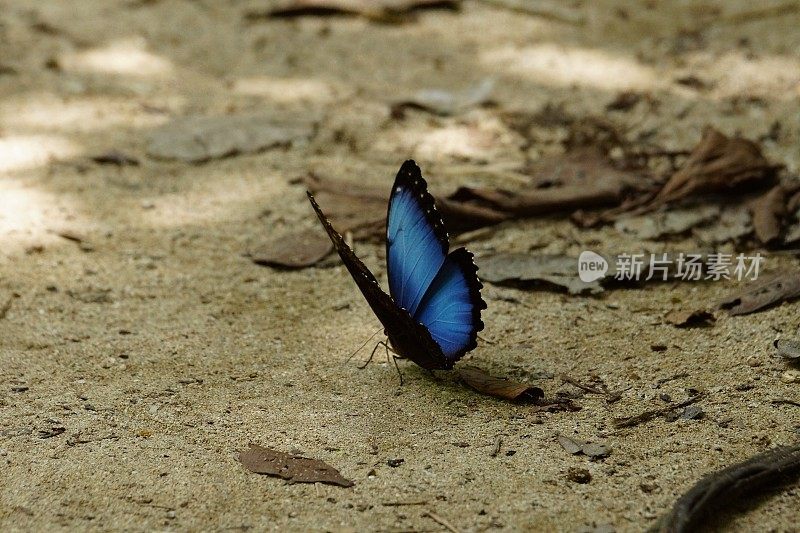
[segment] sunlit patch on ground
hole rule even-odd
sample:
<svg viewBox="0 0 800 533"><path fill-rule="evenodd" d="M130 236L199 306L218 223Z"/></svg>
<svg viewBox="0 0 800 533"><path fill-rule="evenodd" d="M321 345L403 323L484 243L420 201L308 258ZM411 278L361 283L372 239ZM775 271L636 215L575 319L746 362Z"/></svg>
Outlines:
<svg viewBox="0 0 800 533"><path fill-rule="evenodd" d="M141 37L114 41L103 46L61 56L60 63L63 69L67 71L103 73L141 77L161 76L170 74L174 69L173 64L168 60L147 50L146 42Z"/></svg>
<svg viewBox="0 0 800 533"><path fill-rule="evenodd" d="M778 56L749 57L741 52L731 52L720 57L707 59L701 63L719 73L721 77L718 83L717 93L719 97L742 96L758 96L776 100L791 100L800 97L800 61L794 58Z"/></svg>
<svg viewBox="0 0 800 533"><path fill-rule="evenodd" d="M262 97L275 102L329 102L337 99L339 91L331 85L318 79L304 78L277 78L266 76L247 77L233 81L232 88L234 92L241 95Z"/></svg>
<svg viewBox="0 0 800 533"><path fill-rule="evenodd" d="M634 89L651 89L660 85L659 75L655 70L631 58L612 54L606 51L595 49L570 47L548 43L545 43L522 48L504 47L488 51L481 55L481 62L486 66L492 68L499 67L507 73L525 77L546 86L575 86L611 90Z"/></svg>
<svg viewBox="0 0 800 533"><path fill-rule="evenodd" d="M25 186L17 182L0 181L0 247L4 253L17 247L24 247L36 242L47 234L47 230L53 222L54 212L57 208L58 200L55 195Z"/></svg>
<svg viewBox="0 0 800 533"><path fill-rule="evenodd" d="M0 137L0 173L29 169L45 165L56 159L73 157L81 152L80 146L61 136L49 135L31 135L27 136L16 136Z"/></svg>
<svg viewBox="0 0 800 533"><path fill-rule="evenodd" d="M116 100L99 97L65 98L49 93L33 93L23 97L6 99L0 105L0 123L18 130L23 129L51 131L88 132L122 126L135 127L153 127L161 124L168 119L162 114L143 113L137 102L129 100Z"/></svg>

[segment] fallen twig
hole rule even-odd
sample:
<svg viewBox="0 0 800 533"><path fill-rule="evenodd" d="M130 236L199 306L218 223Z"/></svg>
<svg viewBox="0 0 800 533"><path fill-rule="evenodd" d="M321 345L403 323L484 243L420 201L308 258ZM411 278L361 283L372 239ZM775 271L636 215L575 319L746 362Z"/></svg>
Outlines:
<svg viewBox="0 0 800 533"><path fill-rule="evenodd" d="M3 305L0 309L0 320L6 318L7 314L9 311L12 305L13 299L14 301L14 296L12 295Z"/></svg>
<svg viewBox="0 0 800 533"><path fill-rule="evenodd" d="M643 423L647 422L659 416L662 416L676 409L688 406L704 398L705 393L698 393L685 401L658 409L649 410L634 416L614 419L613 426L618 429L638 426Z"/></svg>
<svg viewBox="0 0 800 533"><path fill-rule="evenodd" d="M430 518L445 528L453 533L461 533L460 530L448 522L448 521L429 510L422 514L422 516L426 516Z"/></svg>
<svg viewBox="0 0 800 533"><path fill-rule="evenodd" d="M800 444L792 446L780 447L757 455L747 460L707 475L694 485L691 489L678 499L670 512L662 517L649 531L656 533L677 533L699 530L712 519L724 516L723 512L729 509L738 509L742 500L773 490L781 483L791 483L800 478Z"/></svg>

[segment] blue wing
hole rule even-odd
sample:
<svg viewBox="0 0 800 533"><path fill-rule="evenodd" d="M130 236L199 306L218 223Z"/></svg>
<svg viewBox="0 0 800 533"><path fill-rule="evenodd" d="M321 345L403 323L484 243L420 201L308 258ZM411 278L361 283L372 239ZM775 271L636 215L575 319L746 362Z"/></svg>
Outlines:
<svg viewBox="0 0 800 533"><path fill-rule="evenodd" d="M487 307L480 294L481 284L477 276L472 254L463 248L459 248L446 257L441 268L429 286L413 317L427 327L431 336L440 347L446 359L454 361L477 346L477 333L482 330L484 325L480 318L480 312Z"/></svg>
<svg viewBox="0 0 800 533"><path fill-rule="evenodd" d="M390 293L395 302L414 316L423 297L445 261L449 245L444 225L435 207L433 198L427 191L427 185L421 174L420 168L410 159L403 164L397 175L390 198L387 219L387 268Z"/></svg>

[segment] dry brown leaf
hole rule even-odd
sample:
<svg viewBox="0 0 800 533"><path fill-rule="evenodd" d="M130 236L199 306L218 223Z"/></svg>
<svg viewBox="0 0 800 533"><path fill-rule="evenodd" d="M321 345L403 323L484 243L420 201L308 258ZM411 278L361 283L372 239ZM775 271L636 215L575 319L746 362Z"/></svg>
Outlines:
<svg viewBox="0 0 800 533"><path fill-rule="evenodd" d="M670 312L665 317L666 322L679 328L704 327L713 325L716 319L713 314L705 310L688 310L678 309Z"/></svg>
<svg viewBox="0 0 800 533"><path fill-rule="evenodd" d="M720 212L718 206L708 205L697 207L659 212L646 215L622 217L615 222L614 228L623 233L633 234L640 239L657 239L686 233L693 228L702 224L708 226L710 222L719 216Z"/></svg>
<svg viewBox="0 0 800 533"><path fill-rule="evenodd" d="M506 400L536 401L544 396L542 389L525 383L518 382L504 378L493 377L481 369L471 365L465 365L458 368L458 375L468 386L483 394Z"/></svg>
<svg viewBox="0 0 800 533"><path fill-rule="evenodd" d="M721 301L719 307L727 310L732 315L742 315L755 312L780 302L800 297L800 271L783 271L760 281L747 284L744 288L735 291Z"/></svg>
<svg viewBox="0 0 800 533"><path fill-rule="evenodd" d="M249 252L249 256L254 263L267 266L292 269L309 267L319 262L332 251L333 246L329 238L324 233L314 230L303 230L298 232L280 236L254 246Z"/></svg>
<svg viewBox="0 0 800 533"><path fill-rule="evenodd" d="M632 198L618 207L596 214L579 213L573 219L582 226L592 226L600 223L613 221L623 214L637 215L647 213L665 205L672 204L707 193L726 193L764 187L773 183L779 166L769 163L763 155L758 145L750 140L728 137L711 127L706 127L700 141L694 148L685 162L657 192Z"/></svg>
<svg viewBox="0 0 800 533"><path fill-rule="evenodd" d="M650 203L654 207L677 201L701 193L730 191L742 186L756 183L762 185L773 180L777 167L769 163L762 154L758 145L747 139L728 137L712 127L706 127L702 138L681 168L673 175Z"/></svg>
<svg viewBox="0 0 800 533"><path fill-rule="evenodd" d="M529 170L533 177L531 189L522 191L507 191L500 189L476 188L461 188L449 198L455 201L477 203L515 217L535 216L584 208L592 208L618 204L627 189L639 187L646 182L640 175L615 168L601 152L594 148L578 148L563 156L546 158L532 166Z"/></svg>
<svg viewBox="0 0 800 533"><path fill-rule="evenodd" d="M750 207L755 234L759 241L764 244L770 244L777 240L780 235L782 227L782 220L787 213L786 206L786 191L783 186L777 185L751 203Z"/></svg>
<svg viewBox="0 0 800 533"><path fill-rule="evenodd" d="M279 477L295 483L323 483L349 487L353 486L354 482L343 477L336 469L324 462L319 460L293 455L267 448L251 443L249 449L240 453L239 460L251 472Z"/></svg>
<svg viewBox="0 0 800 533"><path fill-rule="evenodd" d="M309 190L314 194L320 204L325 206L326 213L334 226L340 231L350 231L356 240L375 239L385 239L385 225L388 200L390 191L386 188L348 183L338 180L327 179L316 175L310 175L303 180ZM436 204L449 233L455 234L497 224L507 219L506 215L490 208L456 201L446 198L437 198Z"/></svg>

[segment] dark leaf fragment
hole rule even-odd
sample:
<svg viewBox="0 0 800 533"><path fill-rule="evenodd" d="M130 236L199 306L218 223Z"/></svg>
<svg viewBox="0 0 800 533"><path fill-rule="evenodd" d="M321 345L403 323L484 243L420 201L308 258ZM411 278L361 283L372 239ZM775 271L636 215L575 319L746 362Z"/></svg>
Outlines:
<svg viewBox="0 0 800 533"><path fill-rule="evenodd" d="M524 401L535 402L543 397L544 393L542 389L525 383L518 382L504 378L495 377L476 367L471 365L465 365L458 368L458 375L466 384L475 390L483 394L506 400L515 401Z"/></svg>
<svg viewBox="0 0 800 533"><path fill-rule="evenodd" d="M712 326L716 320L713 314L705 310L692 310L678 309L672 311L665 316L666 322L679 328L704 327Z"/></svg>
<svg viewBox="0 0 800 533"><path fill-rule="evenodd" d="M786 214L786 190L781 185L777 185L751 203L750 206L755 234L759 241L764 244L770 244L776 241L780 235L782 226L782 220Z"/></svg>
<svg viewBox="0 0 800 533"><path fill-rule="evenodd" d="M250 444L250 449L239 453L239 461L251 472L279 477L295 483L313 483L318 482L346 487L351 487L355 483L343 477L335 468L322 461L285 453L267 448L254 444Z"/></svg>
<svg viewBox="0 0 800 533"><path fill-rule="evenodd" d="M99 164L104 164L115 165L120 167L125 166L138 166L140 161L136 158L115 150L111 150L111 151L92 157L91 160Z"/></svg>
<svg viewBox="0 0 800 533"><path fill-rule="evenodd" d="M304 230L298 232L271 239L256 246L248 252L252 261L257 264L281 268L296 269L311 266L319 262L331 252L332 244L329 238L323 233L313 230Z"/></svg>
<svg viewBox="0 0 800 533"><path fill-rule="evenodd" d="M719 307L727 310L730 315L743 315L758 311L780 302L794 299L800 297L800 271L783 271L759 281L746 284L743 288L735 291L721 301Z"/></svg>
<svg viewBox="0 0 800 533"><path fill-rule="evenodd" d="M289 18L307 16L354 15L378 21L387 22L402 21L403 17L418 9L432 8L456 10L460 7L461 0L284 0L275 6L264 11L250 11L245 14L245 19L254 20L270 18Z"/></svg>

